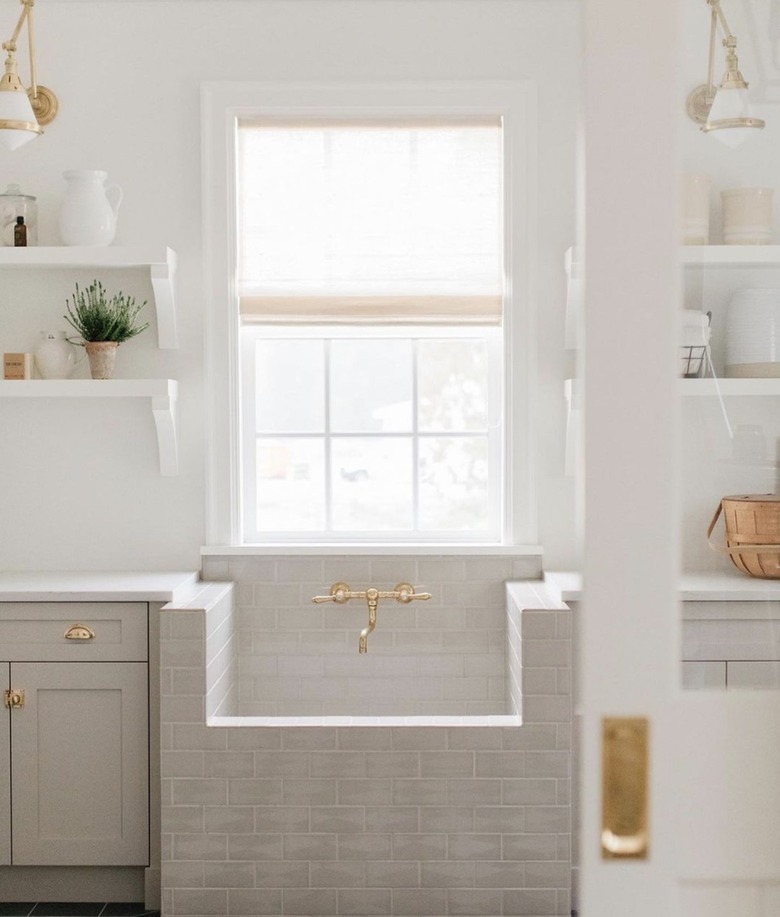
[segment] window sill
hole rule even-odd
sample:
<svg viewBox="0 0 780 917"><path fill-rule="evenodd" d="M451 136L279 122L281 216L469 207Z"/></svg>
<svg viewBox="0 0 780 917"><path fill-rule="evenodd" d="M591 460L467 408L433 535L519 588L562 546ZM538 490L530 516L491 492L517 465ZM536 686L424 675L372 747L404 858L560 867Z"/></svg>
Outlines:
<svg viewBox="0 0 780 917"><path fill-rule="evenodd" d="M345 556L370 555L379 556L383 555L434 556L452 555L463 556L492 556L541 557L543 553L542 545L462 544L447 543L439 544L400 543L388 544L289 544L279 543L258 545L209 545L201 547L201 556L251 556L256 555L291 556L334 555Z"/></svg>

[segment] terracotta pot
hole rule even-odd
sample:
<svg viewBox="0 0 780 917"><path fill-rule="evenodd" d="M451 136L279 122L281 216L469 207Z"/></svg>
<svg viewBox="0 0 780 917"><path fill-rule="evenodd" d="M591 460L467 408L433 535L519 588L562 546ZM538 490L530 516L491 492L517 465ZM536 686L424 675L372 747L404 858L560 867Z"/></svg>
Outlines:
<svg viewBox="0 0 780 917"><path fill-rule="evenodd" d="M118 344L115 342L86 342L85 347L89 362L92 379L111 379L113 375L116 351Z"/></svg>

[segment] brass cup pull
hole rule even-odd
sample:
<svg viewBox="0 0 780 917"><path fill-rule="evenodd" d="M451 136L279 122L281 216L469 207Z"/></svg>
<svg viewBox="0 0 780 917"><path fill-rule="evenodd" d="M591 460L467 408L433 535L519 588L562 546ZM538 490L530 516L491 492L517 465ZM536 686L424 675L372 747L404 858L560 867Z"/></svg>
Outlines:
<svg viewBox="0 0 780 917"><path fill-rule="evenodd" d="M95 633L89 626L82 624L74 624L67 629L64 635L65 639L70 640L90 640L95 638Z"/></svg>
<svg viewBox="0 0 780 917"><path fill-rule="evenodd" d="M4 692L3 696L4 706L9 709L20 709L24 707L25 697L24 690L9 689Z"/></svg>

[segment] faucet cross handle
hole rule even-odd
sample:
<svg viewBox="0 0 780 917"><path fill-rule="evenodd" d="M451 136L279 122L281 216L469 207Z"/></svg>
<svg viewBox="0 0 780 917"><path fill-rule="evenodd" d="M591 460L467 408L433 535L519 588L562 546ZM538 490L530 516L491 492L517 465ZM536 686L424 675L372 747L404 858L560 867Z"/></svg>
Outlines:
<svg viewBox="0 0 780 917"><path fill-rule="evenodd" d="M344 604L353 598L366 598L366 592L352 592L349 585L343 582L337 582L332 585L329 595L323 596L314 596L311 600L315 603L334 602L338 604Z"/></svg>
<svg viewBox="0 0 780 917"><path fill-rule="evenodd" d="M393 592L387 594L387 597L391 597L402 603L409 603L414 600L428 600L433 596L429 593L416 593L413 586L408 583L400 583L395 586Z"/></svg>

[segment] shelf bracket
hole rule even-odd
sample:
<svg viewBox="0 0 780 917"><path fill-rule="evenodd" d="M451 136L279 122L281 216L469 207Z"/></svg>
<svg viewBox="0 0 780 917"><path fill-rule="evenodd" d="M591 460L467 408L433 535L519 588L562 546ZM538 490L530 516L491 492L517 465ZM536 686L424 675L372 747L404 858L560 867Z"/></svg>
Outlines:
<svg viewBox="0 0 780 917"><path fill-rule="evenodd" d="M175 349L178 345L178 339L176 319L174 290L176 273L176 255L171 249L167 249L167 261L163 263L151 263L150 268L150 276L155 300L158 330L158 345L160 349Z"/></svg>
<svg viewBox="0 0 780 917"><path fill-rule="evenodd" d="M170 394L166 396L152 396L152 410L157 434L160 472L161 476L176 476L178 472L178 449L176 429L176 396Z"/></svg>

